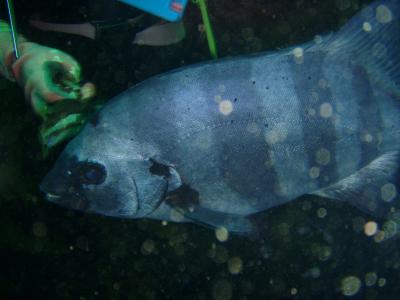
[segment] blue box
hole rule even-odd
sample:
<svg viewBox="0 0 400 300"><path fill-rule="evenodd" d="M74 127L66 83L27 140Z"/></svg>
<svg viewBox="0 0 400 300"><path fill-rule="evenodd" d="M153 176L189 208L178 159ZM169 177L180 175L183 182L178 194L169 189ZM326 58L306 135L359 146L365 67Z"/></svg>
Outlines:
<svg viewBox="0 0 400 300"><path fill-rule="evenodd" d="M145 11L149 13L160 17L169 21L179 21L182 17L188 0L118 0L120 1Z"/></svg>

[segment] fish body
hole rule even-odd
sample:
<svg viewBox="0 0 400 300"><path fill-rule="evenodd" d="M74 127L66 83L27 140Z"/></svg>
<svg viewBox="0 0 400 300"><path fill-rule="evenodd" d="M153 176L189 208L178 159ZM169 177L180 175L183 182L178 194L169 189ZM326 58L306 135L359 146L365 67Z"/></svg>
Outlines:
<svg viewBox="0 0 400 300"><path fill-rule="evenodd" d="M393 207L397 196L400 140L399 33L399 4L394 1L379 1L364 9L339 31L316 41L286 50L203 63L186 67L154 77L128 90L109 102L78 136L69 143L51 171L44 180L41 187L47 194L48 199L68 207L117 217L157 219L179 221L193 221L213 226L224 226L233 231L246 232L252 229L248 217L255 213L289 202L306 193L348 201L361 208L373 212L386 212Z"/></svg>

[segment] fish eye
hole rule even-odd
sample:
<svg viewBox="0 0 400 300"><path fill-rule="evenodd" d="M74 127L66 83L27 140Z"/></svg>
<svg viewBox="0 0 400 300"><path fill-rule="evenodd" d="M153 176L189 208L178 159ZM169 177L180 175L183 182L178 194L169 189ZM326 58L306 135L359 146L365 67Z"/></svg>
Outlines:
<svg viewBox="0 0 400 300"><path fill-rule="evenodd" d="M74 173L79 179L80 183L85 184L93 184L97 185L102 183L105 181L106 177L106 172L105 168L102 164L91 162L82 162L77 165Z"/></svg>

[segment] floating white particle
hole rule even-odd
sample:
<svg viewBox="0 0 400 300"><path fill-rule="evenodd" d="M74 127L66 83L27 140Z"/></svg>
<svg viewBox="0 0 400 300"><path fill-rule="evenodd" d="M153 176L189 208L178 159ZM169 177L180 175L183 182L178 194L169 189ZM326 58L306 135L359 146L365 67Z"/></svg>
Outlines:
<svg viewBox="0 0 400 300"><path fill-rule="evenodd" d="M249 123L246 127L246 130L250 133L255 135L259 135L261 131L261 130L257 124L258 123L253 122Z"/></svg>
<svg viewBox="0 0 400 300"><path fill-rule="evenodd" d="M226 89L225 85L219 85L218 87L218 91L222 93L223 93L227 90Z"/></svg>
<svg viewBox="0 0 400 300"><path fill-rule="evenodd" d="M341 283L341 290L344 296L352 296L356 294L360 290L362 283L360 279L354 276L349 276L345 278L344 278Z"/></svg>
<svg viewBox="0 0 400 300"><path fill-rule="evenodd" d="M322 80L321 78L318 82L319 88L320 86L323 90L324 89L328 87L328 82L327 80L322 78Z"/></svg>
<svg viewBox="0 0 400 300"><path fill-rule="evenodd" d="M372 221L369 221L364 224L364 231L365 235L370 236L372 236L376 234L378 229L378 224L376 222Z"/></svg>
<svg viewBox="0 0 400 300"><path fill-rule="evenodd" d="M377 274L373 272L370 272L365 274L365 285L369 287L370 287L376 284L378 279L378 278Z"/></svg>
<svg viewBox="0 0 400 300"><path fill-rule="evenodd" d="M393 18L391 10L385 5L379 5L376 9L376 17L377 21L384 24L387 23L391 22Z"/></svg>
<svg viewBox="0 0 400 300"><path fill-rule="evenodd" d="M304 52L303 48L299 47L295 47L297 48L294 48L292 52L294 57L295 62L298 64L300 64L304 62Z"/></svg>
<svg viewBox="0 0 400 300"><path fill-rule="evenodd" d="M155 242L153 240L149 239L148 239L144 241L141 248L141 253L145 255L147 255L151 254L154 250L155 246Z"/></svg>
<svg viewBox="0 0 400 300"><path fill-rule="evenodd" d="M351 3L350 0L336 0L336 6L339 10L343 10L342 11L350 8L351 7Z"/></svg>
<svg viewBox="0 0 400 300"><path fill-rule="evenodd" d="M332 248L328 246L322 246L318 251L318 256L319 260L324 261L328 260L331 257L332 253Z"/></svg>
<svg viewBox="0 0 400 300"><path fill-rule="evenodd" d="M327 102L326 102L322 104L321 103L320 110L320 116L324 118L328 118L332 116L333 112L333 109L331 104Z"/></svg>
<svg viewBox="0 0 400 300"><path fill-rule="evenodd" d="M276 130L270 130L272 131L268 131L265 136L266 138L267 143L271 145L276 143L279 142L279 132Z"/></svg>
<svg viewBox="0 0 400 300"><path fill-rule="evenodd" d="M295 49L294 47L293 54L295 57L302 57L304 53L304 52L303 48L299 47L296 47Z"/></svg>
<svg viewBox="0 0 400 300"><path fill-rule="evenodd" d="M382 230L378 230L374 236L374 241L377 243L379 243L383 241L384 239L385 241L385 232Z"/></svg>
<svg viewBox="0 0 400 300"><path fill-rule="evenodd" d="M310 273L311 277L315 279L320 277L321 272L319 268L317 267L313 267L312 269L311 267Z"/></svg>
<svg viewBox="0 0 400 300"><path fill-rule="evenodd" d="M283 126L279 124L276 127L266 132L265 136L266 142L270 145L276 144L276 143L284 141L287 137L288 131L287 133L287 129Z"/></svg>
<svg viewBox="0 0 400 300"><path fill-rule="evenodd" d="M320 170L319 167L313 166L314 167L310 168L309 172L309 176L313 179L314 179L318 178L320 174Z"/></svg>
<svg viewBox="0 0 400 300"><path fill-rule="evenodd" d="M228 269L230 273L235 275L240 273L242 271L243 263L241 258L239 257L233 257L228 260Z"/></svg>
<svg viewBox="0 0 400 300"><path fill-rule="evenodd" d="M368 143L371 143L373 140L373 136L368 132L364 132L366 133L363 133L361 137L361 141Z"/></svg>
<svg viewBox="0 0 400 300"><path fill-rule="evenodd" d="M45 223L41 222L34 222L32 228L33 233L36 237L41 238L45 237L47 234L47 227Z"/></svg>
<svg viewBox="0 0 400 300"><path fill-rule="evenodd" d="M315 109L311 108L307 108L305 111L306 115L311 116L315 116L316 112Z"/></svg>
<svg viewBox="0 0 400 300"><path fill-rule="evenodd" d="M223 242L227 241L229 237L229 233L227 229L224 227L219 227L215 229L215 235L218 241Z"/></svg>
<svg viewBox="0 0 400 300"><path fill-rule="evenodd" d="M397 193L396 187L394 184L390 183L387 183L383 185L380 190L381 194L381 198L386 202L390 202L396 197Z"/></svg>
<svg viewBox="0 0 400 300"><path fill-rule="evenodd" d="M372 47L372 55L377 58L380 59L381 59L387 56L387 49L386 45L380 42L376 42Z"/></svg>
<svg viewBox="0 0 400 300"><path fill-rule="evenodd" d="M177 222L182 222L184 220L184 216L183 216L182 212L178 211L180 210L175 209L171 209L170 213L170 217L172 221Z"/></svg>
<svg viewBox="0 0 400 300"><path fill-rule="evenodd" d="M392 220L388 220L382 226L385 233L385 239L388 239L394 237L398 232L398 227L399 227L398 223Z"/></svg>
<svg viewBox="0 0 400 300"><path fill-rule="evenodd" d="M233 288L231 283L226 279L218 279L213 283L212 292L212 299L217 300L228 300L232 298L232 293Z"/></svg>
<svg viewBox="0 0 400 300"><path fill-rule="evenodd" d="M320 208L317 210L317 214L319 218L323 218L326 217L327 213L327 210L324 208Z"/></svg>
<svg viewBox="0 0 400 300"><path fill-rule="evenodd" d="M323 43L321 42L323 41L322 36L318 35L317 35L314 37L314 42L317 44Z"/></svg>
<svg viewBox="0 0 400 300"><path fill-rule="evenodd" d="M224 100L219 103L219 111L224 115L228 115L232 113L233 109L233 105L231 101L229 100Z"/></svg>
<svg viewBox="0 0 400 300"><path fill-rule="evenodd" d="M319 148L321 149L318 149L315 155L315 159L318 164L321 165L328 165L330 161L331 157L330 152L328 149L324 148Z"/></svg>
<svg viewBox="0 0 400 300"><path fill-rule="evenodd" d="M384 278L379 278L378 282L378 286L381 287L385 286L386 284L386 279Z"/></svg>
<svg viewBox="0 0 400 300"><path fill-rule="evenodd" d="M363 25L363 30L366 32L370 32L372 29L372 27L370 23L368 22L364 22Z"/></svg>

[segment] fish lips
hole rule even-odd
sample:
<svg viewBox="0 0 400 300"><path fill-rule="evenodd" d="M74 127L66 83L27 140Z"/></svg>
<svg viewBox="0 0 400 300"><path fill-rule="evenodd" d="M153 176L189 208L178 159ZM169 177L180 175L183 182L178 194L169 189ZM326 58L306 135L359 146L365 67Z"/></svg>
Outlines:
<svg viewBox="0 0 400 300"><path fill-rule="evenodd" d="M45 195L45 197L48 201L56 204L65 208L77 210L86 212L91 210L90 209L90 203L87 198L83 195L79 193L67 194L58 194L45 191L44 191L41 186L42 193L43 191Z"/></svg>

